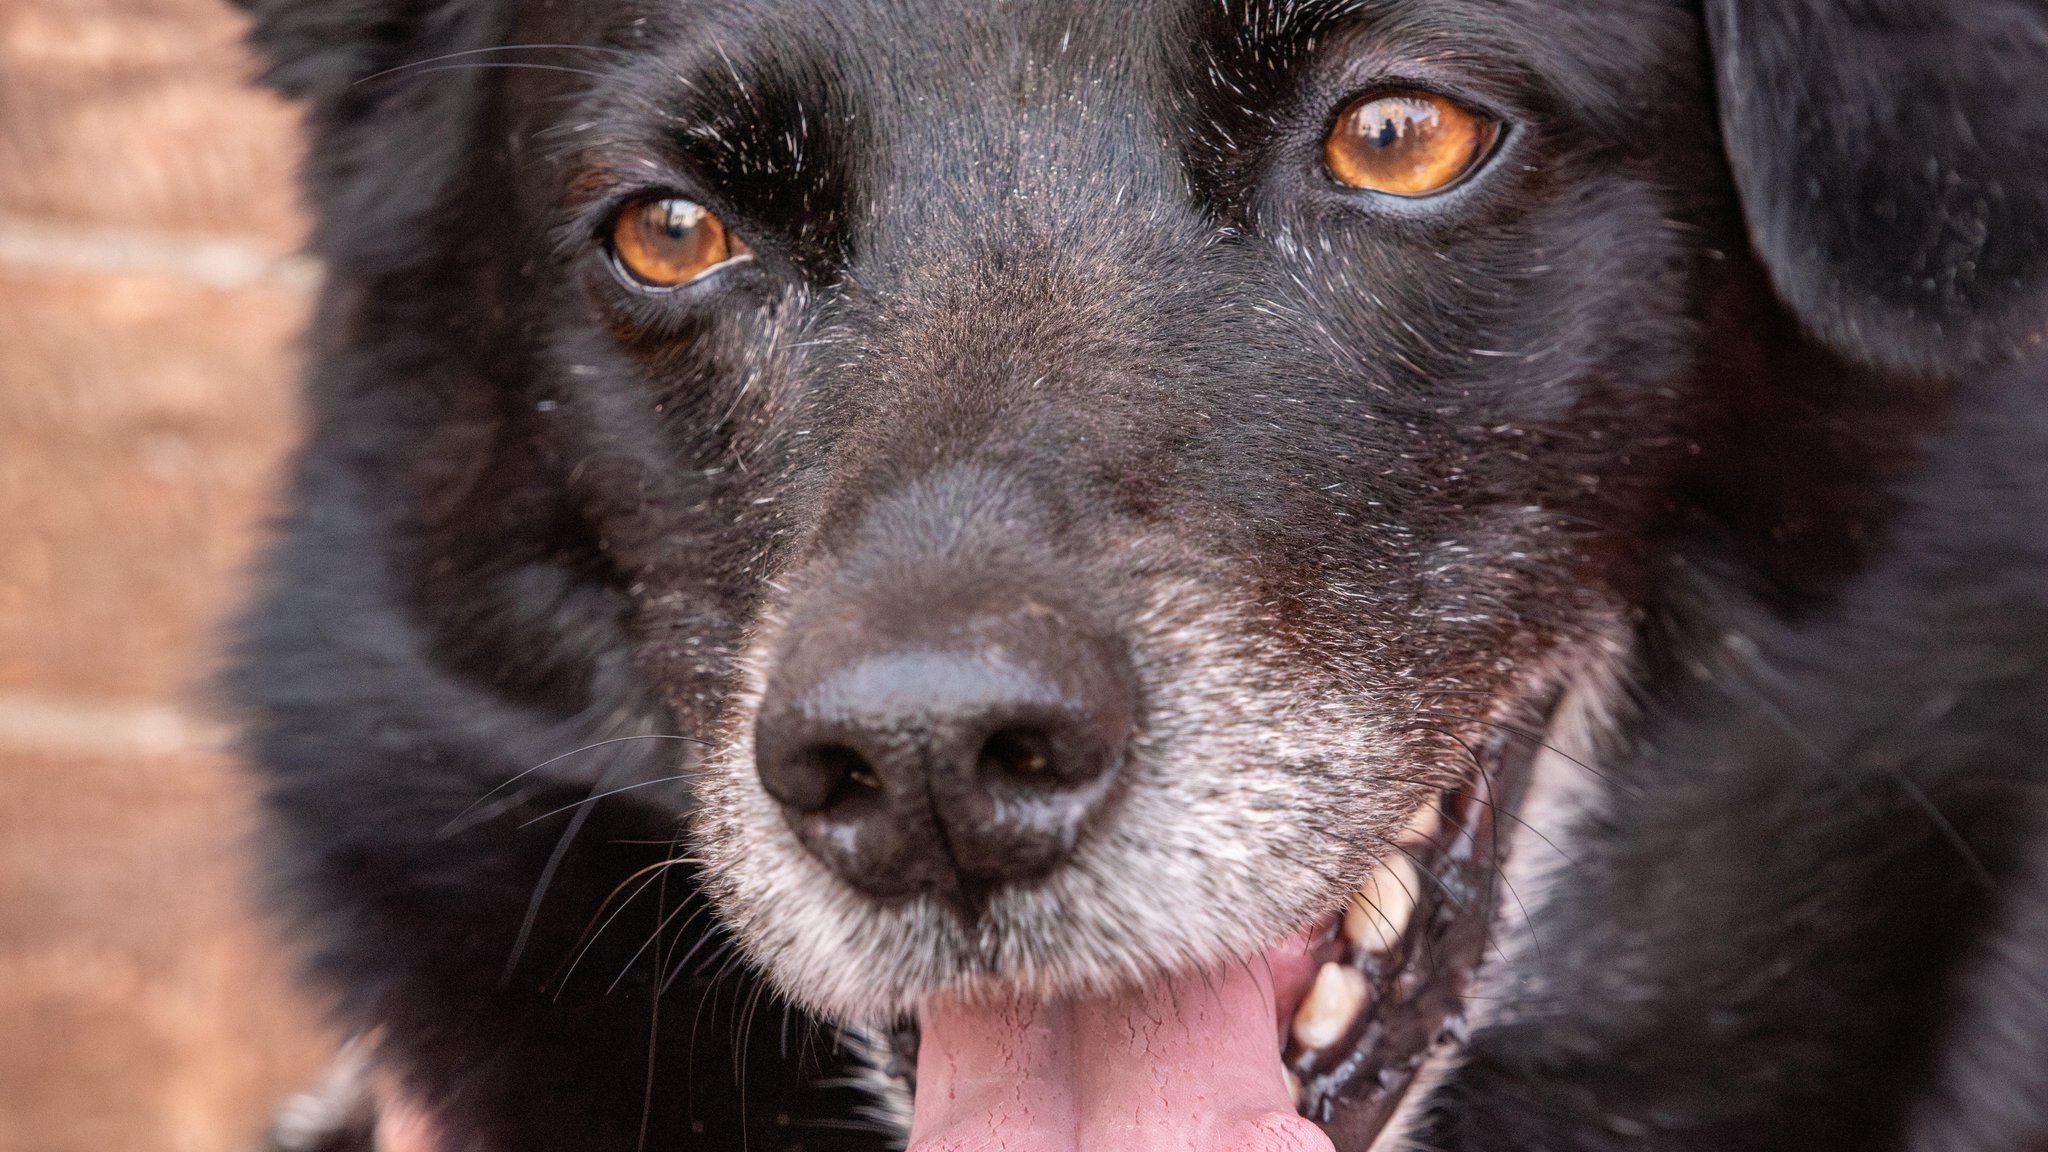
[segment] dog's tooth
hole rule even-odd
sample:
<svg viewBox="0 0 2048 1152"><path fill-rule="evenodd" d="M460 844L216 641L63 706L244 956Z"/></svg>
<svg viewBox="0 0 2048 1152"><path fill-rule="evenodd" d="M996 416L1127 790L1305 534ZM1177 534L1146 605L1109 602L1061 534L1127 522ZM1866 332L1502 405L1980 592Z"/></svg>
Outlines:
<svg viewBox="0 0 2048 1152"><path fill-rule="evenodd" d="M1344 917L1343 934L1356 948L1391 952L1407 928L1422 882L1416 864L1407 855L1395 855L1380 862L1366 884L1353 899Z"/></svg>
<svg viewBox="0 0 2048 1152"><path fill-rule="evenodd" d="M1433 799L1420 806L1403 830L1396 838L1396 843L1411 851L1435 846L1442 824L1442 811L1439 803Z"/></svg>
<svg viewBox="0 0 2048 1152"><path fill-rule="evenodd" d="M1339 1041L1349 1030L1366 1003L1368 992L1365 974L1351 966L1333 961L1323 964L1294 1017L1292 1034L1300 1044L1309 1049L1323 1049Z"/></svg>
<svg viewBox="0 0 2048 1152"><path fill-rule="evenodd" d="M1297 1112L1301 1110L1304 1099L1304 1091L1303 1086L1298 1076L1294 1071L1283 1064L1281 1068L1284 1086Z"/></svg>

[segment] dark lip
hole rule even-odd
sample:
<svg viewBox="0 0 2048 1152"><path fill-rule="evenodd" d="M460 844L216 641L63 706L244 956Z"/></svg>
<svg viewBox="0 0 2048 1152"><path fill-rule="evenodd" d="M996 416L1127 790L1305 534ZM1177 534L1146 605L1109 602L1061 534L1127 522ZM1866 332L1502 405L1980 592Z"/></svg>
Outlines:
<svg viewBox="0 0 2048 1152"><path fill-rule="evenodd" d="M1346 1042L1323 1052L1303 1052L1291 1039L1281 1058L1302 1084L1301 1114L1321 1126L1340 1152L1364 1152L1385 1131L1431 1055L1464 1042L1466 1035L1465 996L1489 940L1505 853L1502 820L1512 821L1528 788L1531 767L1543 742L1531 732L1498 727L1482 749L1478 770L1466 788L1439 793L1444 828L1427 850L1414 855L1425 882L1396 955L1383 964L1362 953L1355 963L1365 971L1372 998ZM883 1073L915 1093L919 1028L916 1020L903 1020L886 1033Z"/></svg>
<svg viewBox="0 0 2048 1152"><path fill-rule="evenodd" d="M1432 845L1413 854L1424 882L1397 954L1383 958L1362 952L1351 962L1365 973L1371 999L1346 1041L1324 1051L1303 1051L1291 1043L1282 1059L1303 1085L1301 1113L1322 1127L1340 1152L1365 1152L1390 1124L1431 1055L1463 1045L1467 1027L1465 997L1486 950L1497 902L1506 828L1524 797L1540 741L1502 729L1489 740L1480 759L1481 768L1466 788L1440 794L1445 823Z"/></svg>

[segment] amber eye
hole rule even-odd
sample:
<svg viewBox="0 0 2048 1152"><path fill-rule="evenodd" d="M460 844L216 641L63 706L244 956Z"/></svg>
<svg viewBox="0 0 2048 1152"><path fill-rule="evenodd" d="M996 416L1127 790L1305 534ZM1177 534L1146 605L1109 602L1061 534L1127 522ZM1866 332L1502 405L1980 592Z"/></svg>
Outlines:
<svg viewBox="0 0 2048 1152"><path fill-rule="evenodd" d="M630 203L619 213L612 227L611 246L620 268L634 280L651 288L671 288L690 282L717 267L749 253L745 244L729 234L717 217L691 200L673 197L641 199Z"/></svg>
<svg viewBox="0 0 2048 1152"><path fill-rule="evenodd" d="M1343 110L1325 142L1324 155L1330 175L1348 187L1406 197L1422 197L1447 189L1469 174L1488 156L1500 135L1500 125L1441 95L1418 91L1385 92L1357 100Z"/></svg>

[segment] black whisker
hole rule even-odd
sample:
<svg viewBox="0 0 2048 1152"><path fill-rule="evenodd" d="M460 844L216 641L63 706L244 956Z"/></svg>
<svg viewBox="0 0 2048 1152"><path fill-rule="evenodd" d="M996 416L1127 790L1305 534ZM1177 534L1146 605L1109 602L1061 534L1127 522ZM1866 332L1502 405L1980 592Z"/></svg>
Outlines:
<svg viewBox="0 0 2048 1152"><path fill-rule="evenodd" d="M1543 733L1503 722L1462 714L1431 709L1388 709L1365 713L1369 715L1403 716L1477 725L1494 729L1531 743L1537 748L1554 753L1610 787L1623 788L1619 783L1592 766L1570 755L1548 741ZM1625 794L1632 794L1632 790L1624 789Z"/></svg>
<svg viewBox="0 0 2048 1152"><path fill-rule="evenodd" d="M1561 858L1575 864L1574 858L1541 830L1530 824L1517 813L1478 795L1461 789L1443 789L1441 783L1429 778L1380 773L1379 780L1439 788L1446 793L1485 807L1495 813L1497 819L1507 819L1528 830ZM1475 752L1466 746L1465 752L1474 762L1475 770L1484 771L1483 764Z"/></svg>
<svg viewBox="0 0 2048 1152"><path fill-rule="evenodd" d="M624 743L648 740L672 740L709 747L707 742L690 737L667 734L643 734L603 739L559 754L514 775L480 796L453 818L437 834L437 838L444 838L465 828L464 819L475 809L493 796L528 776L567 759L591 751Z"/></svg>
<svg viewBox="0 0 2048 1152"><path fill-rule="evenodd" d="M671 966L664 976L660 993L665 994L695 956L698 950L708 943L712 943L716 937L714 932L707 932L699 937L682 959ZM713 959L726 957L732 949L732 942L728 939L717 938L712 951L704 958L707 964Z"/></svg>
<svg viewBox="0 0 2048 1152"><path fill-rule="evenodd" d="M420 67L413 70L414 74L423 75L448 72L488 70L528 70L552 72L575 75L596 79L605 79L605 74L597 71L558 65L505 61L499 62L481 61L466 63Z"/></svg>
<svg viewBox="0 0 2048 1152"><path fill-rule="evenodd" d="M580 51L613 55L620 58L630 59L632 54L623 50L600 46L557 43L537 43L490 46L447 53L401 64L367 75L353 82L358 85L393 74L423 69L434 70L432 66L471 56L502 52L529 50ZM598 76L602 74L588 71L587 75Z"/></svg>
<svg viewBox="0 0 2048 1152"><path fill-rule="evenodd" d="M576 835L583 827L594 808L586 805L579 808L557 841L537 881L514 942L500 975L500 988L508 988L536 923L543 900ZM621 767L622 761L614 760L600 775L593 788L602 787Z"/></svg>
<svg viewBox="0 0 2048 1152"><path fill-rule="evenodd" d="M1992 872L1958 829L1918 784L1901 768L1893 766L1890 773L1911 802L1922 811L1942 838L1950 845L1978 883L1990 890L1996 890L1998 883ZM1790 738L1800 751L1822 766L1842 785L1852 784L1849 774L1830 756L1809 738L1776 701L1769 698L1761 691L1751 686L1748 692L1753 701L1767 712L1774 726Z"/></svg>
<svg viewBox="0 0 2048 1152"><path fill-rule="evenodd" d="M645 1152L646 1140L650 1124L656 1068L661 999L658 993L650 998L649 1034L643 1092L642 1113L636 1145L636 1152ZM658 874L657 919L665 922L668 869L662 869ZM654 961L655 972L658 977L663 959L658 949ZM660 928L656 929L656 939L660 934ZM632 966L629 960L627 970Z"/></svg>
<svg viewBox="0 0 2048 1152"><path fill-rule="evenodd" d="M620 883L594 913L574 955L555 980L555 998L559 999L577 967L606 931L638 896L656 883L658 876L651 874L672 865L677 861L665 861L660 864L640 871ZM640 878L640 885L599 925L597 920L625 886Z"/></svg>
<svg viewBox="0 0 2048 1152"><path fill-rule="evenodd" d="M749 996L738 1023L738 1042L734 1054L734 1067L738 1093L743 1151L747 1146L748 1136L746 1124L748 1079L748 1056L751 1050L753 1023L757 1016L760 1003L768 988L766 982L758 982Z"/></svg>
<svg viewBox="0 0 2048 1152"><path fill-rule="evenodd" d="M517 826L522 829L557 815L579 808L584 808L606 798L646 787L692 778L697 772L686 772L668 775L614 788L556 808L526 821Z"/></svg>
<svg viewBox="0 0 2048 1152"><path fill-rule="evenodd" d="M1363 834L1408 859L1411 863L1415 864L1418 875L1427 878L1442 890L1445 898L1455 906L1462 908L1463 904L1441 878L1436 876L1434 872L1424 866L1420 860L1399 843L1381 835L1367 831Z"/></svg>
<svg viewBox="0 0 2048 1152"><path fill-rule="evenodd" d="M697 1038L707 1005L711 1008L714 1026L716 1021L716 996L727 975L731 973L739 959L736 953L726 943L722 943L714 954L723 958L718 970L711 978L698 1004L691 1030L689 1064L694 1069ZM674 965L662 984L660 995L664 995L672 982L683 970L687 963L687 958L684 962Z"/></svg>
<svg viewBox="0 0 2048 1152"><path fill-rule="evenodd" d="M672 912L664 911L651 934L628 959L612 982L606 988L605 995L610 996L630 972L633 966L648 949L661 941L674 918L687 911L691 913L684 921L682 927L687 928L706 908L701 904L693 906L687 901ZM664 994L668 986L663 978L665 963L657 946L657 962L656 979L662 981L656 995ZM667 871L662 872L665 884Z"/></svg>
<svg viewBox="0 0 2048 1152"><path fill-rule="evenodd" d="M1542 957L1540 938L1532 912L1522 898L1504 869L1499 869L1498 878L1516 904L1523 920L1538 959ZM1500 850L1498 846L1499 829L1497 823L1494 830L1496 841L1496 859ZM1504 962L1507 958L1496 942L1495 950Z"/></svg>

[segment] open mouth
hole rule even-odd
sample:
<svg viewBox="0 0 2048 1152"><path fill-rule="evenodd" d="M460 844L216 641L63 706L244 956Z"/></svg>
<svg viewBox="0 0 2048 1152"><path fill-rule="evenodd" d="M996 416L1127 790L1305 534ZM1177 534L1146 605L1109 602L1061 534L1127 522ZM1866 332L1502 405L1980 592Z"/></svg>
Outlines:
<svg viewBox="0 0 2048 1152"><path fill-rule="evenodd" d="M1436 804L1423 806L1342 917L1317 940L1318 972L1294 1012L1282 1056L1286 1083L1300 1113L1323 1127L1341 1148L1366 1148L1388 1125L1431 1057L1456 1049L1465 1039L1466 992L1486 948L1503 856L1502 815L1516 809L1527 781L1529 741L1502 742L1468 788L1440 794Z"/></svg>
<svg viewBox="0 0 2048 1152"><path fill-rule="evenodd" d="M1041 1004L1022 1002L928 1005L923 1022L894 1033L889 1071L916 1093L910 1152L941 1152L983 1146L1043 1152L1101 1148L1167 1148L1264 1152L1332 1146L1343 1152L1366 1152L1388 1131L1434 1060L1455 1052L1465 1039L1467 995L1487 947L1505 856L1506 827L1527 789L1534 742L1502 735L1488 746L1479 771L1461 787L1441 793L1388 842L1373 875L1344 911L1240 967L1170 979L1128 996L1100 1002Z"/></svg>

